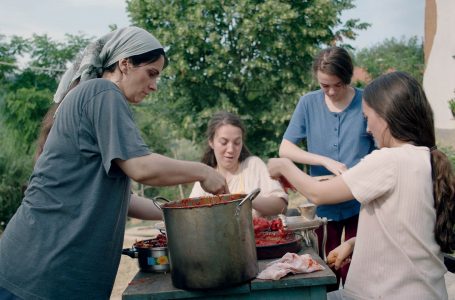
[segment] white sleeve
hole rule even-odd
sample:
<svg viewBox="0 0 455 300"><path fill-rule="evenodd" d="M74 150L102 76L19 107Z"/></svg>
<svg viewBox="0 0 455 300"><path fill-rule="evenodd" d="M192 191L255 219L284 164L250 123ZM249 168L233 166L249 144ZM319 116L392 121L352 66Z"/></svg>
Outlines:
<svg viewBox="0 0 455 300"><path fill-rule="evenodd" d="M261 189L260 195L266 197L272 196L276 196L282 198L287 202L288 196L283 189L278 181L271 178L266 165L259 157L253 156L248 158L247 164L244 171L245 183L246 192L248 193L258 187Z"/></svg>
<svg viewBox="0 0 455 300"><path fill-rule="evenodd" d="M366 156L356 165L342 174L342 178L348 186L355 198L362 203L374 200L394 189L397 183L398 168L393 155L393 152L386 148L373 151L372 153Z"/></svg>
<svg viewBox="0 0 455 300"><path fill-rule="evenodd" d="M192 190L189 196L190 198L204 196L208 196L212 194L205 192L202 188L200 184L200 182L195 182L193 186Z"/></svg>

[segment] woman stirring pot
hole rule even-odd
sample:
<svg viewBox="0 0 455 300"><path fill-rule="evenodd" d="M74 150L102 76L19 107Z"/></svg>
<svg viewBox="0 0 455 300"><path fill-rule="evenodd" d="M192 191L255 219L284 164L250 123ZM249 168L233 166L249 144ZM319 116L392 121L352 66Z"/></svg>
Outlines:
<svg viewBox="0 0 455 300"><path fill-rule="evenodd" d="M139 104L148 94L157 90L157 80L166 64L166 57L163 48L156 38L146 31L137 27L127 27L107 34L88 46L80 58L64 75L54 98L60 104L42 152L37 161L22 203L7 226L0 240L0 299L109 299L119 264L120 259L127 213L141 214L145 218L156 216L156 209L151 201L145 202L143 198L131 198L130 179L152 186L164 186L199 181L206 190L213 193L228 193L225 179L214 170L204 164L173 159L151 152L142 139L128 104Z"/></svg>

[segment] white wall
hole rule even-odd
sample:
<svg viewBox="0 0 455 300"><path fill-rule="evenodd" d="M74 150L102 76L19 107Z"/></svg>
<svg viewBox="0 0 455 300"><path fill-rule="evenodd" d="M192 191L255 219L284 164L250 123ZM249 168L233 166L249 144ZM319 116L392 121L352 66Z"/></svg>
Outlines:
<svg viewBox="0 0 455 300"><path fill-rule="evenodd" d="M455 97L455 0L436 0L437 28L432 47L424 75L423 84L425 91L434 111L435 117L435 127L442 129L455 129L455 120L452 115L448 106L448 100Z"/></svg>

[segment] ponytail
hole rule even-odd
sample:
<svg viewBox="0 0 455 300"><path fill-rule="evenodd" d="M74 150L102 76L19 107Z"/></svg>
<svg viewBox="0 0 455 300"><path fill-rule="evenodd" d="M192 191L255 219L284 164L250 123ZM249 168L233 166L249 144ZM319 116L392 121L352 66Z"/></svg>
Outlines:
<svg viewBox="0 0 455 300"><path fill-rule="evenodd" d="M452 253L455 249L455 176L450 162L447 156L442 152L436 149L432 149L431 154L431 160L433 176L434 205L436 212L435 237L437 242L440 246L442 251L448 253Z"/></svg>

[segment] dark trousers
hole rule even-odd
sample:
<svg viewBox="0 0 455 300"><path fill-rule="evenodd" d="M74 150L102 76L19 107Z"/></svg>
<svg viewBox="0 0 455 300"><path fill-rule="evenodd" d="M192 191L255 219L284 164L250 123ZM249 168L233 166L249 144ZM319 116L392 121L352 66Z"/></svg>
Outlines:
<svg viewBox="0 0 455 300"><path fill-rule="evenodd" d="M344 228L345 231L345 240L349 240L351 238L356 236L357 230L358 219L358 215L346 219L338 221L331 221L327 223L327 228L326 256L332 250L341 244L341 239ZM350 263L346 265L338 270L332 269L336 275L337 279L337 285L327 286L327 291L337 290L340 284L340 279L344 287L344 285L349 268ZM320 256L323 257L322 253L323 227L321 227L315 230L318 237L318 241L320 252Z"/></svg>

